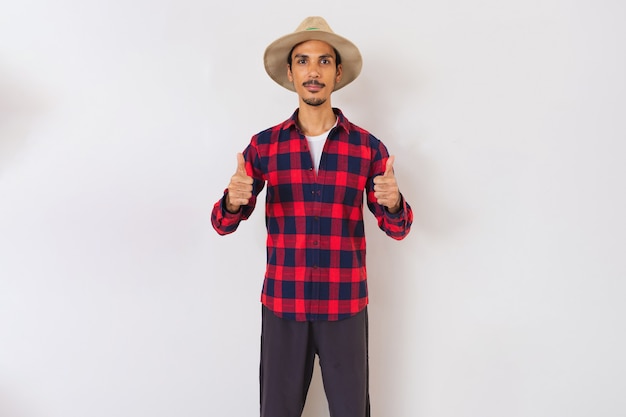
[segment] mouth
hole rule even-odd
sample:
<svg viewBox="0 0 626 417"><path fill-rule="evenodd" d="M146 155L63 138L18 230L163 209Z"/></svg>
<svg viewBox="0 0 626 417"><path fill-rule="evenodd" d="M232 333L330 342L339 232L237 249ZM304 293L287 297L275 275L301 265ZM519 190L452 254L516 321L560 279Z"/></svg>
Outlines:
<svg viewBox="0 0 626 417"><path fill-rule="evenodd" d="M326 85L315 80L304 82L303 85L307 90L311 92L315 92L319 91L326 86Z"/></svg>

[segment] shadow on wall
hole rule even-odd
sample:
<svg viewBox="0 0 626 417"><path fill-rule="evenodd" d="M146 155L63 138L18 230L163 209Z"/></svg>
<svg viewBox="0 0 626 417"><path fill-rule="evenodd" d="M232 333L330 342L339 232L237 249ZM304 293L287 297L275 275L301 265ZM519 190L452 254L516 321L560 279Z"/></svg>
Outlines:
<svg viewBox="0 0 626 417"><path fill-rule="evenodd" d="M34 121L41 115L44 109L44 100L27 87L28 83L10 75L6 69L0 66L0 176L27 146L27 139L34 125Z"/></svg>

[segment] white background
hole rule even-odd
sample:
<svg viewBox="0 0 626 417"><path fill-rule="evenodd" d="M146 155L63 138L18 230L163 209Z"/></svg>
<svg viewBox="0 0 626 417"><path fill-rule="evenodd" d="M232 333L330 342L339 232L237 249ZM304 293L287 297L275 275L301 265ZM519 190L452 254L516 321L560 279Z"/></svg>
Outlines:
<svg viewBox="0 0 626 417"><path fill-rule="evenodd" d="M335 31L357 43L365 59L361 77L332 98L350 120L377 135L396 156L396 171L403 193L416 212L413 231L399 243L379 232L367 212L372 416L385 417L623 417L626 413L625 256L626 56L625 4L619 0L410 1L222 2L191 0L25 0L5 3L0 9L0 417L83 417L258 416L259 300L264 264L264 212L262 206L233 236L219 237L210 226L210 211L236 168L236 156L254 134L289 117L297 105L296 95L274 84L264 72L261 54L271 41L291 31L308 15L323 15ZM328 416L320 378L315 375L304 417Z"/></svg>

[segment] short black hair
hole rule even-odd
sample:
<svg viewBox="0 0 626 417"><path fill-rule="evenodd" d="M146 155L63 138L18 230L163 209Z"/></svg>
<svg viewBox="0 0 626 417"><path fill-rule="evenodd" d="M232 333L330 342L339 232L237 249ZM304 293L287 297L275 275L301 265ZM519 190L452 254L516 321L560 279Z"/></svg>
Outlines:
<svg viewBox="0 0 626 417"><path fill-rule="evenodd" d="M297 46L301 44L301 43L294 45L289 52L288 56L287 57L287 62L290 68L291 68L292 62L292 55L294 50ZM331 46L332 47L335 54L336 66L340 65L341 63L341 57L337 49Z"/></svg>

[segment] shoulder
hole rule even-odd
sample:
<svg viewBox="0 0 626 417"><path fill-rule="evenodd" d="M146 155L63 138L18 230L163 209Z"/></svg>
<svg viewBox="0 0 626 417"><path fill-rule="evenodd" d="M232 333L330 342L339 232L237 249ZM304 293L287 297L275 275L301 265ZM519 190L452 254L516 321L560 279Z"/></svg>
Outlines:
<svg viewBox="0 0 626 417"><path fill-rule="evenodd" d="M259 144L268 144L272 142L278 141L279 138L282 132L290 132L295 126L295 113L290 118L282 122L271 127L265 129L259 132L252 137L252 142Z"/></svg>
<svg viewBox="0 0 626 417"><path fill-rule="evenodd" d="M334 109L339 118L339 123L344 130L348 133L349 140L352 142L359 142L365 145L376 149L380 147L382 143L376 136L366 129L360 126L353 123L347 119L339 109Z"/></svg>

